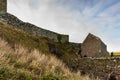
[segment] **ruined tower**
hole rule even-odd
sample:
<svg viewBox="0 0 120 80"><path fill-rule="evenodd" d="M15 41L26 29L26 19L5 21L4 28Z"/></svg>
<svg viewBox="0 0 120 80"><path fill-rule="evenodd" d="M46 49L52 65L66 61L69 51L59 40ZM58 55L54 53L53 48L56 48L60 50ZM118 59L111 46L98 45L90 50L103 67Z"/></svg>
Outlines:
<svg viewBox="0 0 120 80"><path fill-rule="evenodd" d="M7 0L0 0L0 13L6 13L7 11Z"/></svg>

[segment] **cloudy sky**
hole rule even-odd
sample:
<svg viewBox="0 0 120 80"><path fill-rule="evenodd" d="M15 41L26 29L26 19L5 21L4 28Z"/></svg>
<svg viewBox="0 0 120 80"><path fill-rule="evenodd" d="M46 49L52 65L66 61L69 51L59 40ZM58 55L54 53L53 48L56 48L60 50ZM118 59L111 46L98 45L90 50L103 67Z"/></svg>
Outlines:
<svg viewBox="0 0 120 80"><path fill-rule="evenodd" d="M63 34L67 34L70 36L70 40L71 42L75 42L82 43L88 33L92 33L101 38L104 43L107 44L108 48L108 51L120 51L120 0L8 0L8 12L15 15L16 16L23 21L32 23L40 27Z"/></svg>

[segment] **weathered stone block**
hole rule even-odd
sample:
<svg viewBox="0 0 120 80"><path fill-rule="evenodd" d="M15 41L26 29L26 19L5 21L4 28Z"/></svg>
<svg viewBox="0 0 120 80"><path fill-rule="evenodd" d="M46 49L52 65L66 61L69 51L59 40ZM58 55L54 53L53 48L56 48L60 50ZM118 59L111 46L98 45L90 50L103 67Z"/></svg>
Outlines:
<svg viewBox="0 0 120 80"><path fill-rule="evenodd" d="M7 12L7 0L0 0L0 13L4 13Z"/></svg>

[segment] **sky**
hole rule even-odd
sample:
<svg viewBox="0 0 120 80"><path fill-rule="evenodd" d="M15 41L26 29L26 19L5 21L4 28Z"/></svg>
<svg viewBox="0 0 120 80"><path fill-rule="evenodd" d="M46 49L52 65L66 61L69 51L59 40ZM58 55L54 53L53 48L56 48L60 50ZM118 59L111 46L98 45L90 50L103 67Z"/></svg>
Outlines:
<svg viewBox="0 0 120 80"><path fill-rule="evenodd" d="M88 34L89 33L91 33L101 38L101 39L107 46L107 50L117 52L115 51L120 51L120 0L8 0L8 12L16 16L20 19L26 22L28 22L36 25L39 27L56 32L61 34L65 34L69 35L70 39L68 40L71 42L82 43Z"/></svg>

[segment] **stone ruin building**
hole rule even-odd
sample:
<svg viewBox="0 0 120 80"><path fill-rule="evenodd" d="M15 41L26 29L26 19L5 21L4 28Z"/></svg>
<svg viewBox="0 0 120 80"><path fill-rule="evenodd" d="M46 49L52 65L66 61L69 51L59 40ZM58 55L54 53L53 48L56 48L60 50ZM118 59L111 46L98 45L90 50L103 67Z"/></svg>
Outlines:
<svg viewBox="0 0 120 80"><path fill-rule="evenodd" d="M76 54L77 52L79 56L80 55L82 57L96 57L105 56L107 52L107 46L102 42L100 38L97 37L92 34L89 34L86 39L85 39L83 43L73 43L69 42L69 37L68 35L64 35L60 34L47 30L41 28L29 23L26 23L20 20L16 17L8 13L7 12L7 0L0 0L0 21L2 21L8 24L13 26L14 27L22 30L29 33L39 36L46 37L56 42L65 43L69 43L75 51Z"/></svg>
<svg viewBox="0 0 120 80"><path fill-rule="evenodd" d="M89 33L85 40L83 42L81 46L81 56L84 57L103 57L107 55L107 47L102 41L99 37L94 36L93 34Z"/></svg>

